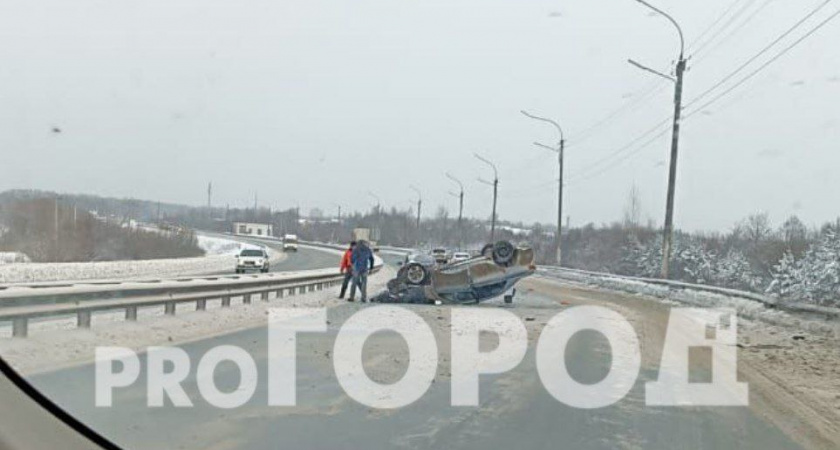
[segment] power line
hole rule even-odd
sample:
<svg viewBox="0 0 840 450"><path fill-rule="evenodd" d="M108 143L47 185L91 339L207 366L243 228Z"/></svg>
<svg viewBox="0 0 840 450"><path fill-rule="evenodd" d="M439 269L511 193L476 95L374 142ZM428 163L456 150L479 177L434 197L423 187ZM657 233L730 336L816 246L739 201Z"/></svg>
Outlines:
<svg viewBox="0 0 840 450"><path fill-rule="evenodd" d="M668 124L672 121L672 116L669 116L635 138L626 144L618 148L611 153L588 165L579 171L581 173L587 172L600 166L608 162L615 157L632 148L637 142L641 141L658 130L664 125ZM665 131L666 131L671 128L666 128Z"/></svg>
<svg viewBox="0 0 840 450"><path fill-rule="evenodd" d="M747 0L747 2L730 17L718 30L710 39L703 43L698 47L693 50L693 54L698 54L703 51L706 47L715 41L717 37L721 35L725 31L736 21L740 18L740 16L754 4L756 0Z"/></svg>
<svg viewBox="0 0 840 450"><path fill-rule="evenodd" d="M765 0L760 6L751 13L735 28L729 32L726 36L719 40L701 56L694 55L693 62L695 65L706 58L711 53L727 42L739 31L745 27L761 12L773 1L771 0Z"/></svg>
<svg viewBox="0 0 840 450"><path fill-rule="evenodd" d="M636 109L652 97L656 92L660 91L665 84L662 80L656 80L650 87L636 92L633 99L625 103L597 121L587 127L570 138L571 145L566 146L576 146L594 136L594 131L610 123L610 121L619 117L624 113L628 113Z"/></svg>
<svg viewBox="0 0 840 450"><path fill-rule="evenodd" d="M654 97L653 95L668 85L661 80L657 80L648 87L635 92L633 95L634 99L623 104L600 119L594 122L576 134L569 138L570 143L567 147L577 146L586 141L595 135L595 131L605 126L610 124L616 119L625 114L636 110L643 104ZM745 0L734 0L724 12L720 15L696 38L689 44L689 48L701 40L739 4ZM755 0L750 0L750 3L744 8L738 12L738 15L742 14ZM727 23L718 33L724 30L731 23ZM733 19L737 19L737 14Z"/></svg>
<svg viewBox="0 0 840 450"><path fill-rule="evenodd" d="M736 83L720 93L704 104L692 111L686 114L685 118L690 117L699 112L705 109L751 79L780 58L834 19L840 14L840 8L832 14L798 39L775 55L770 59Z"/></svg>
<svg viewBox="0 0 840 450"><path fill-rule="evenodd" d="M726 10L720 15L696 38L688 45L689 49L690 49L701 40L722 20L733 10L735 6L736 6L744 0L734 0Z"/></svg>
<svg viewBox="0 0 840 450"><path fill-rule="evenodd" d="M686 104L686 109L725 83L768 51L794 31L833 0L826 0L819 5L769 44L734 70L705 91Z"/></svg>
<svg viewBox="0 0 840 450"><path fill-rule="evenodd" d="M651 145L668 132L670 131L670 128L665 128L656 134L632 151L615 160L610 164L601 168L601 169L587 174L583 174L570 178L570 184L577 182L584 181L598 176L618 166L622 162L637 154Z"/></svg>

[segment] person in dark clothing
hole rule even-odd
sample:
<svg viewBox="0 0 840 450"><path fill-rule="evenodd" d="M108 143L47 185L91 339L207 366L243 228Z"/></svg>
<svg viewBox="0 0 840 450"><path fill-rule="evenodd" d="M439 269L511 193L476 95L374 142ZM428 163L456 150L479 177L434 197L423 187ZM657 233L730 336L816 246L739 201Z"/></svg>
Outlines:
<svg viewBox="0 0 840 450"><path fill-rule="evenodd" d="M352 268L352 262L351 258L352 252L357 242L351 241L348 248L343 255L340 264L340 273L344 274L344 277L338 298L343 300L348 286L352 280L353 273ZM355 285L352 285L350 295L351 299L355 293Z"/></svg>
<svg viewBox="0 0 840 450"><path fill-rule="evenodd" d="M353 286L359 288L362 303L367 302L367 292L366 292L368 272L374 268L374 258L373 253L366 241L360 240L352 252L351 259L353 274ZM352 287L349 301L354 301L354 293Z"/></svg>

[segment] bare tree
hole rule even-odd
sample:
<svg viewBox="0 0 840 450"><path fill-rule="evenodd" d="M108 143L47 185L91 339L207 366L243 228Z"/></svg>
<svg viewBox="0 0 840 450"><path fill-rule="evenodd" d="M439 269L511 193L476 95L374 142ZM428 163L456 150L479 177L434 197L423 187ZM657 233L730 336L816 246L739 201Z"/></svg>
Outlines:
<svg viewBox="0 0 840 450"><path fill-rule="evenodd" d="M632 229L638 228L641 224L642 211L640 193L635 183L631 187L627 198L627 202L625 206L623 223L625 228Z"/></svg>
<svg viewBox="0 0 840 450"><path fill-rule="evenodd" d="M751 215L740 224L743 235L748 241L754 245L757 244L771 236L773 232L770 222L769 217L767 213L757 213Z"/></svg>

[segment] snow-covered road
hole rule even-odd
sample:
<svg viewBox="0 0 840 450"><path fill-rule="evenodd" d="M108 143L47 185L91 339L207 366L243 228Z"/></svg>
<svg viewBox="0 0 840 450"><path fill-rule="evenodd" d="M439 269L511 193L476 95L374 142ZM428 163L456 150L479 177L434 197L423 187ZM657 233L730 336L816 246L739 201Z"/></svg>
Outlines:
<svg viewBox="0 0 840 450"><path fill-rule="evenodd" d="M151 260L63 263L13 263L0 265L0 284L11 284L41 282L124 279L132 279L148 277L174 277L232 271L235 264L234 256L241 248L254 245L231 238L198 234L198 245L205 250L206 255L201 257ZM268 247L272 263L280 262L287 257L284 253Z"/></svg>

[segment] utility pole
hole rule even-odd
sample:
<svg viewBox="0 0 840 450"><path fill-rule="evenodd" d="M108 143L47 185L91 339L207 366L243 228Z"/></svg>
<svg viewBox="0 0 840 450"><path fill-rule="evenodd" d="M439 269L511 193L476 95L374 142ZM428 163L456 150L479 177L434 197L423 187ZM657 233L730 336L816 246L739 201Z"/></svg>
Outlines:
<svg viewBox="0 0 840 450"><path fill-rule="evenodd" d="M207 193L207 205L208 211L210 211L212 207L212 182L208 182Z"/></svg>
<svg viewBox="0 0 840 450"><path fill-rule="evenodd" d="M375 221L373 229L371 235L371 239L379 241L381 237L379 234L379 230L381 218L381 198L377 195L370 191L368 191L368 195L376 200L375 211Z"/></svg>
<svg viewBox="0 0 840 450"><path fill-rule="evenodd" d="M564 163L564 145L565 141L563 131L559 124L555 121L550 119L533 115L522 109L521 114L532 119L548 123L552 125L558 130L559 136L559 140L557 149L534 141L534 145L544 148L557 153L559 170L558 187L557 227L556 228L556 264L560 267L562 259L562 229L563 207L563 181L564 171L563 167Z"/></svg>
<svg viewBox="0 0 840 450"><path fill-rule="evenodd" d="M683 83L683 77L686 67L686 61L684 57L684 37L681 29L677 22L668 14L643 0L636 0L640 3L669 20L674 25L678 32L680 40L680 52L676 67L676 78L663 74L630 60L630 63L642 69L670 80L675 83L674 106L672 137L671 146L665 222L663 232L661 278L665 279L669 277L670 256L672 251L673 227L673 217L678 151Z"/></svg>
<svg viewBox="0 0 840 450"><path fill-rule="evenodd" d="M495 233L496 215L497 201L498 187L499 181L497 168L493 163L475 152L474 156L481 161L489 165L494 170L494 178L492 182L487 181L480 178L477 180L482 183L493 186L493 198L492 209L491 224L490 243L493 243L495 239Z"/></svg>
<svg viewBox="0 0 840 450"><path fill-rule="evenodd" d="M464 238L462 224L463 209L464 197L464 191L463 184L456 178L447 172L446 175L449 179L458 184L460 190L459 193L450 192L450 195L457 197L459 200L458 229L459 236L458 245L458 249L462 251L463 242Z"/></svg>
<svg viewBox="0 0 840 450"><path fill-rule="evenodd" d="M420 229L421 217L422 199L422 195L419 189L413 185L409 187L416 192L418 196L417 205L416 230L416 246L419 247L420 241Z"/></svg>

